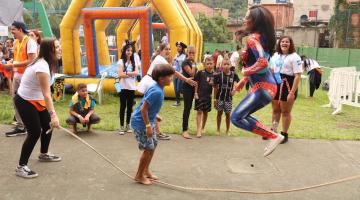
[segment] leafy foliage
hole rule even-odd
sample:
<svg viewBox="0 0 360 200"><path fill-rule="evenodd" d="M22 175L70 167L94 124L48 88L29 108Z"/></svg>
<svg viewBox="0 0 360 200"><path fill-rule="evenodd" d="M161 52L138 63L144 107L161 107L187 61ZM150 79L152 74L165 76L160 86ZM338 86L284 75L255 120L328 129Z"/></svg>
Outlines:
<svg viewBox="0 0 360 200"><path fill-rule="evenodd" d="M227 0L223 1L215 0L191 0L191 2L200 2L205 4L211 7L216 8L222 8L229 9L229 16L234 19L236 19L245 16L247 8L247 0Z"/></svg>
<svg viewBox="0 0 360 200"><path fill-rule="evenodd" d="M206 17L204 14L199 14L197 21L199 26L202 31L205 43L206 42L210 42L223 43L227 42L231 39L231 35L226 27L226 20L221 16L217 15L211 18Z"/></svg>
<svg viewBox="0 0 360 200"><path fill-rule="evenodd" d="M351 15L354 14L360 14L360 3L352 4L352 5L347 3L347 0L336 0L335 4L335 8L334 15L332 16L330 20L329 27L330 28L335 41L339 44L338 45L337 47L360 48L360 41L356 42L354 42L353 37L354 32L359 32L360 27L353 27L351 24Z"/></svg>

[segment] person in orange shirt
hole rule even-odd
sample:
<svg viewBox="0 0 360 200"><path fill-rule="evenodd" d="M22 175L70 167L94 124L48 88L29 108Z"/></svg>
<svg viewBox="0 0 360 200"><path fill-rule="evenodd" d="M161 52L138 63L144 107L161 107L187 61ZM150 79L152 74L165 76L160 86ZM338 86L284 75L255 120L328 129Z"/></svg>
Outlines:
<svg viewBox="0 0 360 200"><path fill-rule="evenodd" d="M11 27L11 32L15 38L14 47L14 59L11 61L0 65L0 68L4 68L8 72L13 72L12 92L12 96L15 96L20 84L22 76L25 70L26 66L33 62L37 55L37 45L35 41L27 36L29 32L26 25L22 22L14 21ZM13 130L4 134L8 137L26 134L26 131L19 114L17 110L14 105L15 112L15 116L17 124Z"/></svg>

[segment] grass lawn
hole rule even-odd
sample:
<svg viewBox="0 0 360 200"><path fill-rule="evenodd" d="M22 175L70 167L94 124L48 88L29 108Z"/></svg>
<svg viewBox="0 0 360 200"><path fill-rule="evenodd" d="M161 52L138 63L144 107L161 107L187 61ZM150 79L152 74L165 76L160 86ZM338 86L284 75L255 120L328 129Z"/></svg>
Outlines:
<svg viewBox="0 0 360 200"><path fill-rule="evenodd" d="M333 109L320 107L328 103L327 92L320 90L316 91L313 99L305 98L305 89L303 86L303 91L300 90L298 98L293 109L293 120L289 131L290 137L301 138L335 139L360 140L360 109L355 107L343 106L343 113L334 116L332 115ZM107 93L104 98L103 105L96 105L96 112L102 119L101 123L94 126L95 129L110 130L119 130L119 98ZM183 106L177 107L172 107L174 100L165 100L160 114L163 118L163 122L161 126L162 131L166 133L180 134L182 129L182 112ZM13 117L13 109L10 96L4 92L0 92L0 123L5 124L11 124ZM65 120L68 115L68 102L71 96L67 95L64 101L55 103L56 111L58 113L62 126L67 127ZM255 117L259 119L267 125L271 125L271 105L269 105L254 114ZM206 135L215 135L216 127L216 112L213 108L209 115L206 127ZM252 134L232 126L230 132L232 136L254 136ZM190 122L189 126L191 134L194 134L196 129L196 112L193 110L190 116ZM245 90L233 97L234 107L238 104L245 94ZM225 116L222 125L222 134L225 135ZM141 98L137 98L136 101L139 102Z"/></svg>

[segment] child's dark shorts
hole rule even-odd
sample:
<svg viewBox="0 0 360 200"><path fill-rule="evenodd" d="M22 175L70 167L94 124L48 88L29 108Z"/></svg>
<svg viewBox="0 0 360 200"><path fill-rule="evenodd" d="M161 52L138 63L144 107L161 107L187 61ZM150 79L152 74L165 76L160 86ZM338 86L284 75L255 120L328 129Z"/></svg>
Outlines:
<svg viewBox="0 0 360 200"><path fill-rule="evenodd" d="M211 110L211 98L209 99L196 99L195 102L195 108L193 108L197 111L210 112Z"/></svg>

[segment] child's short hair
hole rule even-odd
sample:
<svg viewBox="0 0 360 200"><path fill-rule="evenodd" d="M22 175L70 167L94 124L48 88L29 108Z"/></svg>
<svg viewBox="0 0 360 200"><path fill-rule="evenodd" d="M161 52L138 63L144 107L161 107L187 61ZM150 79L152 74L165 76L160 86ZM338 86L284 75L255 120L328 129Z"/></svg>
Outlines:
<svg viewBox="0 0 360 200"><path fill-rule="evenodd" d="M173 75L175 72L174 68L169 64L158 64L160 65L156 65L153 70L152 75L153 81L154 79L157 83L160 77L165 77L171 75Z"/></svg>
<svg viewBox="0 0 360 200"><path fill-rule="evenodd" d="M214 61L214 60L212 56L207 57L205 59L205 63L208 62L212 61L213 63Z"/></svg>
<svg viewBox="0 0 360 200"><path fill-rule="evenodd" d="M83 83L79 83L77 87L77 91L78 91L84 88L87 88L87 85Z"/></svg>

